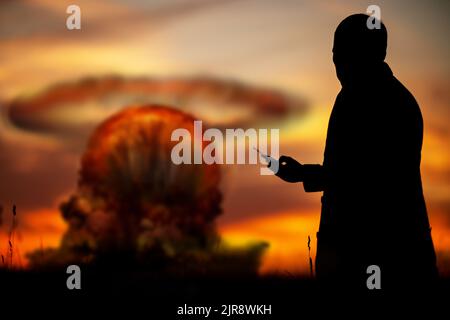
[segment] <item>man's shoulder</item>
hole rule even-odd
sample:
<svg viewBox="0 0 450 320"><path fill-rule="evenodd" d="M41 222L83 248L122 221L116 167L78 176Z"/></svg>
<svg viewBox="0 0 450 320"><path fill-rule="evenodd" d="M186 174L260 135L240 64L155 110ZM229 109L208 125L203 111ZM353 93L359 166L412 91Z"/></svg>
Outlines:
<svg viewBox="0 0 450 320"><path fill-rule="evenodd" d="M396 98L406 104L410 104L418 106L418 104L414 96L413 95L396 77L392 76L391 85L392 95L395 95Z"/></svg>

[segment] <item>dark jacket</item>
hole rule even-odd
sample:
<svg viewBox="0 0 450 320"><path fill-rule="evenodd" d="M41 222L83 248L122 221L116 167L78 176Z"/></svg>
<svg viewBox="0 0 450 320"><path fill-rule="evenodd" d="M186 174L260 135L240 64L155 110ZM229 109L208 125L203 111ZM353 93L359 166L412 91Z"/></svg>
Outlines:
<svg viewBox="0 0 450 320"><path fill-rule="evenodd" d="M342 88L336 99L329 122L323 165L305 165L304 187L306 192L323 191L321 216L316 259L316 275L320 278L350 278L365 286L367 266L375 264L379 266L384 284L395 283L412 275L417 279L428 279L437 275L435 254L430 233L430 228L422 188L420 167L423 132L423 121L419 107L413 96L393 75L388 65L384 63L380 69L368 71L367 79Z"/></svg>

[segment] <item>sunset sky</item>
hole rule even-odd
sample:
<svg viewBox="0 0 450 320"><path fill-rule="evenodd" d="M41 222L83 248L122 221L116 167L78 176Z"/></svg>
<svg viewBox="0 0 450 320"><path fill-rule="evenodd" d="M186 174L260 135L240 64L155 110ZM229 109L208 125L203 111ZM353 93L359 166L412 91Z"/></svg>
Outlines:
<svg viewBox="0 0 450 320"><path fill-rule="evenodd" d="M17 204L19 224L17 244L25 263L25 253L41 246L57 246L66 227L57 207L76 187L80 157L85 145L65 135L21 128L9 120L4 108L14 99L33 95L55 84L75 82L83 78L116 75L126 78L146 77L155 79L205 77L236 81L249 86L274 89L305 102L308 111L276 120L271 127L280 128L280 153L292 156L303 163L321 163L325 141L328 117L340 85L335 75L331 49L334 31L339 22L350 14L364 12L369 5L376 4L381 8L381 17L388 30L388 51L386 60L396 76L416 97L424 117L425 131L422 159L422 177L439 267L442 273L450 275L450 95L450 45L448 40L450 3L446 1L344 1L184 0L121 1L117 0L75 1L34 0L26 1L9 0L0 2L0 203L4 208L4 223L0 228L0 252L7 251L7 235L12 204ZM224 239L234 245L263 240L271 243L261 267L262 272L308 273L307 236L311 235L314 257L316 232L319 224L320 194L306 194L301 185L287 184L272 176L259 176L259 165L229 166L223 168L224 214L218 219L218 227ZM90 121L99 121L105 114L93 114L97 109L93 108L92 113L72 112L53 115L52 122L82 127ZM75 3L81 7L81 30L66 30L66 7ZM196 115L205 117L211 113L210 102L191 111ZM220 118L231 106L221 106L213 111ZM260 115L257 111L252 117L256 128L261 125Z"/></svg>

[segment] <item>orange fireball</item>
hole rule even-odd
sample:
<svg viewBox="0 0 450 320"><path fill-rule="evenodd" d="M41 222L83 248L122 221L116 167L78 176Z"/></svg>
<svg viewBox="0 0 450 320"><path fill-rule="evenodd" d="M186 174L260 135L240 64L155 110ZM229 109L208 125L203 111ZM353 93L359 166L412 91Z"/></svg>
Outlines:
<svg viewBox="0 0 450 320"><path fill-rule="evenodd" d="M64 219L69 223L69 228L62 241L62 251L82 253L84 257L97 256L104 253L120 252L145 253L157 251L165 256L175 256L187 248L204 249L218 238L213 220L221 213L220 170L216 165L174 165L170 157L172 147L177 143L171 141L171 132L178 128L184 128L193 133L193 118L185 113L162 106L128 107L104 122L94 132L82 157L80 174L77 191L70 199L61 206Z"/></svg>

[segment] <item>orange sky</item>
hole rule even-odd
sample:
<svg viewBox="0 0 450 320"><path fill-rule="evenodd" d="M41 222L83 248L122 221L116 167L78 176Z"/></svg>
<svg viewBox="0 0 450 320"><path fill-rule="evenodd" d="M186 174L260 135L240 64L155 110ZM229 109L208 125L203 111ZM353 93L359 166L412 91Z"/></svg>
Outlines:
<svg viewBox="0 0 450 320"><path fill-rule="evenodd" d="M82 31L65 30L66 8L72 1L33 0L0 2L0 151L0 203L4 205L6 222L0 229L0 250L5 253L10 209L14 202L18 206L19 234L18 244L22 254L41 245L56 246L65 227L58 213L58 204L75 189L80 154L83 148L59 137L27 131L14 126L4 116L3 103L18 96L31 94L61 81L74 81L82 77L108 75L162 77L203 75L238 80L249 84L272 87L306 99L310 103L307 116L291 118L279 123L281 138L281 153L290 155L305 163L321 163L329 113L339 88L331 58L332 37L336 25L349 14L363 12L369 4L378 4L389 33L387 61L396 75L416 97L424 114L425 128L422 168L424 187L440 268L450 275L450 133L448 128L450 97L448 91L450 80L449 42L447 38L449 3L441 1L285 1L250 0L246 1L138 1L99 0L95 1L77 1L82 11ZM308 272L306 238L311 234L314 247L319 218L319 194L304 194L302 187L283 183L273 177L259 175L259 166L235 166L224 169L224 213L219 220L219 228L228 242L238 244L253 240L267 240L271 245L260 269L264 271Z"/></svg>

